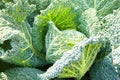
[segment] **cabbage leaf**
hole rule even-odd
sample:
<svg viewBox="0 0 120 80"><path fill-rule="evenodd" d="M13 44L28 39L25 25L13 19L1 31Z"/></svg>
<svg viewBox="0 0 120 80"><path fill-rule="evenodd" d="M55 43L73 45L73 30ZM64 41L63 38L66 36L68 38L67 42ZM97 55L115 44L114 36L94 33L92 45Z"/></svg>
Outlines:
<svg viewBox="0 0 120 80"><path fill-rule="evenodd" d="M26 42L28 41L24 40L26 39L25 36L26 35L18 30L15 30L10 27L1 27L0 30L0 59L1 59L6 62L18 65L25 66L33 67L46 64L44 60L40 60L35 54L35 51L32 45Z"/></svg>
<svg viewBox="0 0 120 80"><path fill-rule="evenodd" d="M103 22L104 26L102 26L100 32L99 30L98 35L104 36L109 38L109 40L110 40L113 47L113 48L117 48L120 44L120 25L119 27L120 23L120 9L116 9L118 10L114 10L113 14L110 14L104 17L103 19L104 23Z"/></svg>
<svg viewBox="0 0 120 80"><path fill-rule="evenodd" d="M120 45L119 47L115 49L112 51L113 63L115 67L119 77L120 79Z"/></svg>
<svg viewBox="0 0 120 80"><path fill-rule="evenodd" d="M102 60L98 62L95 62L91 68L89 72L89 73L91 80L119 80L117 74L117 73L113 64L112 65L112 61L108 56L106 57Z"/></svg>
<svg viewBox="0 0 120 80"><path fill-rule="evenodd" d="M39 36L40 32L38 31L38 27L34 25L35 26L30 26L26 19L35 9L35 5L31 4L31 6L28 2L28 0L24 1L25 0L14 0L14 2L9 2L5 3L6 5L6 9L1 10L0 13L0 27L1 33L0 31L1 39L0 49L2 47L3 49L0 50L4 51L2 54L2 56L4 52L8 50L9 50L9 48L7 50L6 49L9 45L3 46L4 45L8 43L10 43L11 46L16 46L15 48L11 47L10 46L10 51L11 49L17 52L12 52L12 53L8 51L6 55L6 52L4 56L7 55L8 57L8 54L11 55L14 53L15 54L13 60L12 59L10 55L10 61L8 58L4 57L2 60L6 59L5 61L15 64L23 66L37 66L41 64L42 65L46 64L45 61L45 51L42 45L41 37ZM16 42L16 38L20 43L19 44L19 46ZM31 62L25 63L27 62L26 59L27 59L33 62ZM10 39L15 38L14 40L12 40ZM8 30L8 31L6 34L6 30ZM16 31L19 32L20 33L16 33ZM16 51L16 50L17 48L18 52ZM22 56L26 56L22 58ZM15 33L12 32L14 32L15 30ZM12 41L12 43L10 42ZM16 57L16 61L15 59ZM17 37L18 36L20 37Z"/></svg>
<svg viewBox="0 0 120 80"><path fill-rule="evenodd" d="M44 72L38 69L32 68L22 67L24 68L16 67L16 68L12 68L5 71L6 72L1 72L0 75L0 80L39 80L39 77L38 79L37 74L41 74Z"/></svg>
<svg viewBox="0 0 120 80"><path fill-rule="evenodd" d="M64 53L62 57L53 64L53 66L52 66L44 73L39 76L41 80L49 80L58 76L60 78L71 78L69 77L74 78L81 79L89 69L93 63L96 57L98 52L100 51L100 47L104 44L104 39L97 37L92 37L88 39L85 39L74 46L72 49L65 52Z"/></svg>
<svg viewBox="0 0 120 80"><path fill-rule="evenodd" d="M49 29L46 35L46 57L47 61L52 62L50 63L54 63L56 60L60 59L60 58L64 52L66 52L68 50L72 49L73 46L84 39L85 37L86 39L85 35L75 30L65 30L61 31L58 29L57 28L54 23L50 21L49 24Z"/></svg>
<svg viewBox="0 0 120 80"><path fill-rule="evenodd" d="M101 19L108 14L112 13L114 9L118 9L120 6L120 0L108 0L110 1L106 0L84 0L78 1L80 0L76 0L72 2L76 2L75 1L77 2L73 4L75 5L77 14L79 13L79 18L80 16L79 20L79 24L80 23L78 27L77 25L78 30L82 32L83 33L88 37L95 35L96 35L97 32L102 31L101 28L102 24L101 23Z"/></svg>
<svg viewBox="0 0 120 80"><path fill-rule="evenodd" d="M47 22L49 21L53 21L58 28L58 29L62 30L69 29L76 29L76 25L75 20L77 16L76 15L74 11L71 10L73 9L69 6L69 2L59 1L52 1L50 4L45 10L41 10L41 14L36 16L35 21L34 21L36 25L40 27L40 31L41 30L46 26L47 26Z"/></svg>

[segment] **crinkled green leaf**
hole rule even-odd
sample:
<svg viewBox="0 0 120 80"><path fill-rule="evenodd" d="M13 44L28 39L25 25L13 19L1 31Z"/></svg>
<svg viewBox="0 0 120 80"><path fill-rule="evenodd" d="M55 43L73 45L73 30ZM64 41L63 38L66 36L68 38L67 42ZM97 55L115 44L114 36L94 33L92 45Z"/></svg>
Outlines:
<svg viewBox="0 0 120 80"><path fill-rule="evenodd" d="M120 65L120 47L117 48L112 51L113 60L113 64L116 65Z"/></svg>
<svg viewBox="0 0 120 80"><path fill-rule="evenodd" d="M50 63L54 63L56 60L60 59L60 58L64 52L66 52L68 50L72 49L73 46L85 38L86 38L85 35L75 30L65 30L61 31L57 29L57 28L53 22L49 22L50 26L49 24L49 29L46 36L46 51L47 49L46 53L46 57L47 61L52 62Z"/></svg>
<svg viewBox="0 0 120 80"><path fill-rule="evenodd" d="M73 9L71 8L73 7L69 6L69 2L66 2L62 1L64 2L60 1L52 1L50 5L44 10L41 11L41 14L36 17L34 22L36 22L34 23L40 27L40 30L41 28L46 26L48 21L53 21L58 28L58 29L62 30L67 29L76 29L76 25L77 26L75 22L76 17L77 17L75 12L71 10Z"/></svg>
<svg viewBox="0 0 120 80"><path fill-rule="evenodd" d="M37 10L41 10L46 8L49 4L51 1L52 0L28 0L30 4L35 4L37 9Z"/></svg>
<svg viewBox="0 0 120 80"><path fill-rule="evenodd" d="M28 2L28 0L24 1L25 0L14 0L13 4L12 2L6 3L6 7L5 12L6 14L4 15L7 15L17 22L18 23L20 23L25 20L28 15L30 15L30 13L32 13L35 9L35 5L32 4L31 6Z"/></svg>
<svg viewBox="0 0 120 80"><path fill-rule="evenodd" d="M95 8L97 12L98 15L101 16L108 15L106 14L112 13L113 9L116 9L120 7L120 0L74 0L70 1L73 2L73 6L77 9L79 10L80 14L89 8Z"/></svg>
<svg viewBox="0 0 120 80"><path fill-rule="evenodd" d="M120 80L120 45L119 47L115 49L112 51L113 63L115 67L118 74Z"/></svg>
<svg viewBox="0 0 120 80"><path fill-rule="evenodd" d="M29 4L33 4L36 5L36 10L33 11L27 18L27 20L32 27L34 20L34 19L36 15L40 14L40 10L42 10L46 8L48 8L46 7L50 4L51 0L28 0Z"/></svg>
<svg viewBox="0 0 120 80"><path fill-rule="evenodd" d="M39 51L38 55L37 53L38 57L40 52L42 54L44 54L44 51L42 51L44 47L43 48L43 44L42 37L38 34L40 34L38 27L34 25L31 30L32 30L31 34L32 38L32 42L34 47L37 51L38 53ZM43 55L42 57L44 57Z"/></svg>
<svg viewBox="0 0 120 80"><path fill-rule="evenodd" d="M40 33L38 29L37 29L38 27L34 25L35 26L31 27L26 20L26 17L30 15L35 9L35 5L30 5L28 2L28 1L19 0L18 2L18 0L14 0L14 3L10 2L5 4L7 5L5 6L7 6L5 10L1 10L0 13L0 21L1 19L0 23L0 27L4 27L8 26L21 31L23 33L24 33L25 42L32 46L34 48L32 48L34 52L34 54L35 54L41 59L45 59L45 54L44 56L45 49L43 52L43 48L44 48L41 39L42 41L41 36L39 36ZM8 11L11 11L11 9L14 11L10 12ZM18 13L19 13L18 15L14 15ZM21 21L17 21L17 19L19 20Z"/></svg>
<svg viewBox="0 0 120 80"><path fill-rule="evenodd" d="M100 0L102 1L96 0L96 2L97 4L98 2L98 6L96 3L96 6L98 13L99 16L103 16L109 14L110 12L111 14L114 9L118 9L120 6L120 0L108 0L110 1L106 0Z"/></svg>
<svg viewBox="0 0 120 80"><path fill-rule="evenodd" d="M94 38L86 39L75 45L72 49L65 52L64 53L62 57L53 64L53 66L52 66L44 73L40 75L40 79L43 80L49 80L56 77L65 78L71 77L79 79L81 79L89 69L93 63L96 57L98 52L99 52L100 48L104 43L104 39L103 38L95 37Z"/></svg>
<svg viewBox="0 0 120 80"><path fill-rule="evenodd" d="M11 27L16 27L12 25L14 24L10 21L13 21L8 19L10 18L6 18L9 20L3 19L5 18L0 17L0 27L10 26ZM5 12L1 10L0 12L0 16L2 12L3 13Z"/></svg>
<svg viewBox="0 0 120 80"><path fill-rule="evenodd" d="M51 46L49 45L53 43L52 42L54 39L56 37L63 34L58 28L57 30L57 28L54 23L55 22L49 21L49 29L46 35L46 50Z"/></svg>
<svg viewBox="0 0 120 80"><path fill-rule="evenodd" d="M45 55L44 52L45 50L44 50L44 44L42 44L44 41L42 41L42 37L40 36L40 33L38 27L34 25L31 29L30 25L27 22L23 22L21 26L22 28L21 28L21 31L23 31L24 34L25 34L25 39L27 43L31 45L33 50L35 53L41 59L45 60ZM43 50L44 50L44 51Z"/></svg>
<svg viewBox="0 0 120 80"><path fill-rule="evenodd" d="M97 12L97 15L98 13L99 17L104 16L110 13L112 13L113 10L119 8L120 6L120 0L52 0L52 1L60 3L58 2L69 2L69 5L76 10L77 14L81 14L80 15L86 10L90 8L95 8Z"/></svg>
<svg viewBox="0 0 120 80"><path fill-rule="evenodd" d="M103 22L103 26L101 26L101 30L98 32L98 36L99 35L103 36L108 37L111 42L112 46L114 46L114 48L118 47L120 44L120 9L116 10L114 10L113 14L110 14L104 17L103 20L104 24Z"/></svg>
<svg viewBox="0 0 120 80"><path fill-rule="evenodd" d="M70 2L64 1L60 1L60 0L58 1L56 0L52 0L51 4L44 10L41 10L41 14L36 16L34 22L34 23L38 28L39 26L39 30L40 34L38 35L40 35L42 40L40 41L43 41L42 45L43 45L45 44L44 40L45 42L45 37L44 37L47 32L47 27L45 26L48 26L48 22L51 21L53 21L57 27L57 28L61 30L70 29L76 29L76 26L79 24L76 24L76 20L77 16L76 13L70 5Z"/></svg>
<svg viewBox="0 0 120 80"><path fill-rule="evenodd" d="M88 8L90 9L85 10L82 14L79 20L80 20L81 23L78 28L80 32L81 31L82 32L89 37L92 36L96 35L98 31L99 31L101 26L100 23L98 16L97 18L97 13L96 9L92 8Z"/></svg>
<svg viewBox="0 0 120 80"><path fill-rule="evenodd" d="M27 29L28 26L25 24L27 23L26 18L28 16L35 10L35 5L30 5L27 0L26 1L22 0L17 1L19 0L14 0L14 2L10 2L6 3L5 2L6 8L2 10L0 10L0 25L1 27L5 26L14 27L12 28L22 30L20 31L24 33L28 31L28 27Z"/></svg>
<svg viewBox="0 0 120 80"><path fill-rule="evenodd" d="M30 50L25 49L28 50L24 53L23 51L23 54L27 54L25 55L29 54L28 56L30 57L31 56L32 58L32 55L35 55L36 59L35 58L35 62L36 60L35 65L33 64L35 63L30 63L30 65L28 63L30 62L26 63L21 63L22 58L18 60L21 62L19 63L18 61L17 64L20 65L28 66L29 65L30 66L35 66L42 65L47 64L45 60L45 55L43 50L42 52L43 48L43 47L41 43L41 39L39 35L39 32L36 26L35 25L32 29L27 22L23 22L21 26L20 26L16 23L13 22L13 24L10 20L6 20L2 18L0 18L4 20L2 21L4 22L0 23L2 28L3 27L6 27L7 26L11 27L15 29L19 29L20 32L24 34L24 37L21 38L25 38L22 40L25 42L20 44L28 43L26 44L30 47L31 46ZM6 30L2 31L5 32L0 35L3 36L4 36ZM7 36L10 37L8 36L10 35L6 35L6 39L7 41ZM21 57L19 55L15 57ZM11 63L15 64L17 63L14 63L14 61ZM7 23L7 24L4 23L8 22ZM7 17L6 19L8 19ZM38 63L37 61L38 59ZM18 26L15 26L16 25ZM13 41L14 43L14 40ZM29 53L30 51L30 54Z"/></svg>
<svg viewBox="0 0 120 80"><path fill-rule="evenodd" d="M20 25L21 25L23 24L18 24L15 20L8 16L5 10L6 9L2 9L1 11L0 9L0 27L6 27L7 26L12 27L16 29L20 29Z"/></svg>
<svg viewBox="0 0 120 80"><path fill-rule="evenodd" d="M25 34L18 30L15 30L9 27L1 27L0 30L0 59L1 59L6 62L18 65L24 66L28 66L32 67L46 64L44 60L40 60L35 54L36 51L31 44L28 43L25 37Z"/></svg>
<svg viewBox="0 0 120 80"><path fill-rule="evenodd" d="M4 72L1 72L0 75L0 80L38 80L40 79L36 76L39 74L42 74L43 72L43 71L33 68L26 68L28 67L24 68L26 67L22 68L16 67L18 68L13 68L9 69Z"/></svg>
<svg viewBox="0 0 120 80"><path fill-rule="evenodd" d="M82 30L82 32L86 34L88 37L91 36L100 35L98 36L107 37L111 42L112 46L116 47L119 46L120 40L119 42L120 36L119 36L120 34L120 26L119 28L120 22L120 15L119 17L120 13L120 10L118 9L113 11L113 14L108 14L107 16L103 17L102 21L101 22L97 16L97 11L95 9L91 8L88 8L90 9L84 11L81 18L80 19L82 22L83 23L79 26L83 27Z"/></svg>
<svg viewBox="0 0 120 80"><path fill-rule="evenodd" d="M42 51L44 47L43 48L42 39L41 38L43 37L39 36L40 33L37 26L33 25L35 26L31 27L30 26L27 22L22 22L21 25L20 25L15 22L11 20L14 20L8 17L3 17L5 18L1 18L0 21L1 19L0 23L0 27L4 27L8 26L21 31L23 34L24 32L24 37L27 43L33 46L35 53L39 58L44 59L45 59L44 51Z"/></svg>
<svg viewBox="0 0 120 80"><path fill-rule="evenodd" d="M111 60L107 57L102 60L98 62L95 62L91 68L89 72L89 74L91 78L91 80L119 80L116 72L115 69L114 65L113 65Z"/></svg>
<svg viewBox="0 0 120 80"><path fill-rule="evenodd" d="M79 22L80 23L78 27L77 25L78 30L82 32L83 33L88 37L95 35L97 35L95 34L99 31L103 31L101 29L101 23L100 21L102 17L108 15L106 14L112 13L114 9L118 9L120 6L120 0L76 0L76 4L75 2L74 4L76 8L76 12L80 14L79 15L78 17L80 17Z"/></svg>

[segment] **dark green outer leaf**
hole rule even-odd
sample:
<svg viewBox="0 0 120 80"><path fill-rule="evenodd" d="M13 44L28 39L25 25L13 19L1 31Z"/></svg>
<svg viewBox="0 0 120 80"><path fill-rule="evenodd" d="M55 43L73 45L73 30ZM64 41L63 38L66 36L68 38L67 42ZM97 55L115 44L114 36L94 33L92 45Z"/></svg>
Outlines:
<svg viewBox="0 0 120 80"><path fill-rule="evenodd" d="M4 72L1 72L0 75L0 80L39 80L39 77L38 79L37 74L39 74L43 73L43 71L33 68L26 68L28 67L21 68L17 67L15 68L9 69Z"/></svg>
<svg viewBox="0 0 120 80"><path fill-rule="evenodd" d="M103 40L103 44L104 43L100 49L100 50L97 55L96 60L97 61L101 60L105 57L109 55L107 54L110 54L112 50L111 44L109 39L107 37L104 42Z"/></svg>
<svg viewBox="0 0 120 80"><path fill-rule="evenodd" d="M89 74L91 78L91 80L119 80L116 72L115 69L114 65L113 65L111 60L107 57L102 60L98 62L94 63L89 72Z"/></svg>
<svg viewBox="0 0 120 80"><path fill-rule="evenodd" d="M18 65L25 66L33 67L41 65L46 64L44 60L43 61L38 58L35 54L34 51L35 53L33 46L28 43L27 42L25 36L25 34L20 32L20 31L12 29L13 28L7 27L1 27L0 30L0 37L1 35L0 40L0 59L1 59L6 62Z"/></svg>

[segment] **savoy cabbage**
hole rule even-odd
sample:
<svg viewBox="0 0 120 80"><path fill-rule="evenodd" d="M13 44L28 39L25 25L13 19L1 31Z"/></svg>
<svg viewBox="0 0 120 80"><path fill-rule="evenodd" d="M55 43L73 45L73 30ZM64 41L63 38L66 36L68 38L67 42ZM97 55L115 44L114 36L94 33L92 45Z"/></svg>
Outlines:
<svg viewBox="0 0 120 80"><path fill-rule="evenodd" d="M120 80L120 58L119 60L120 52L119 54L120 48L120 0L0 0L0 80L69 80L73 79L78 80Z"/></svg>

